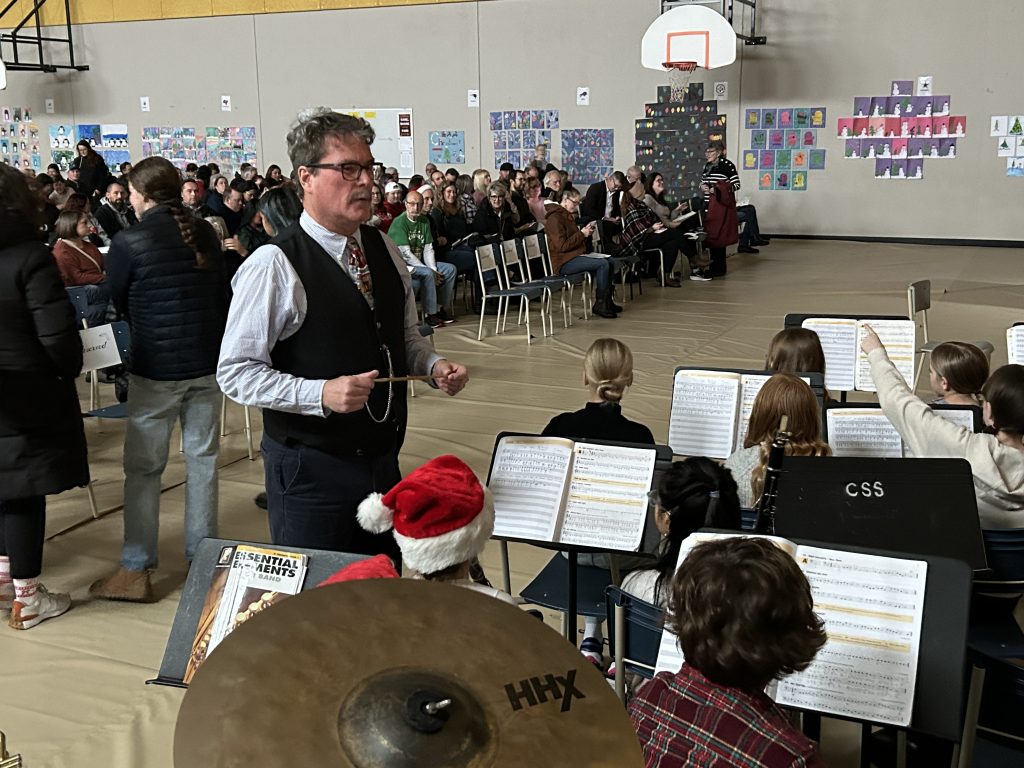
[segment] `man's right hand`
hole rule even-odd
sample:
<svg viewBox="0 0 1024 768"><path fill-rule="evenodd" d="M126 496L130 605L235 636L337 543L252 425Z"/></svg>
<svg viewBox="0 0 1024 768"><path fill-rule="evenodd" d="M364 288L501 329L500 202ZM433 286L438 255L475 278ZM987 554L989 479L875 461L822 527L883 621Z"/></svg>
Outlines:
<svg viewBox="0 0 1024 768"><path fill-rule="evenodd" d="M327 381L324 385L322 392L322 403L325 409L337 413L349 413L361 409L367 401L373 389L375 381L379 375L377 369L369 372L351 376L342 376Z"/></svg>

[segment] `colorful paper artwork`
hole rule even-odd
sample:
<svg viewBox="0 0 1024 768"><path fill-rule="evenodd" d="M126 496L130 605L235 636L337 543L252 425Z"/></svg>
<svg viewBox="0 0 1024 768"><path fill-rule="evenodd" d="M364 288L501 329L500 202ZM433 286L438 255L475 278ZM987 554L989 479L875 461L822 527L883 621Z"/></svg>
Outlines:
<svg viewBox="0 0 1024 768"><path fill-rule="evenodd" d="M428 136L429 142L429 161L439 165L465 164L465 132L457 130L436 130L430 132Z"/></svg>
<svg viewBox="0 0 1024 768"><path fill-rule="evenodd" d="M27 107L18 107L2 106L0 110L0 162L22 170L31 170L37 173L42 172L42 160L40 130L38 125L34 122L31 109Z"/></svg>
<svg viewBox="0 0 1024 768"><path fill-rule="evenodd" d="M69 124L52 124L48 127L51 162L58 165L62 174L66 174L74 159L77 140L74 126Z"/></svg>
<svg viewBox="0 0 1024 768"><path fill-rule="evenodd" d="M1006 159L1006 175L1011 177L1024 178L1024 114L1011 115L991 116L990 129L990 135L995 138L997 156ZM942 148L940 144L940 153Z"/></svg>
<svg viewBox="0 0 1024 768"><path fill-rule="evenodd" d="M513 110L489 113L489 123L492 134L495 168L506 162L512 163L517 169L525 167L534 158L536 145L544 142L548 148L548 159L551 160L552 142L552 130L559 127L559 110Z"/></svg>
<svg viewBox="0 0 1024 768"><path fill-rule="evenodd" d="M218 164L222 174L231 175L243 162L255 163L257 159L256 146L256 130L254 126L231 126L227 127L205 127L205 147L207 155L207 162L214 162Z"/></svg>
<svg viewBox="0 0 1024 768"><path fill-rule="evenodd" d="M78 124L75 129L76 136L78 141L87 140L93 148L103 159L109 170L113 173L119 173L119 166L130 159L128 148L128 129L126 124ZM56 156L53 161L61 165ZM72 142L72 152L76 142Z"/></svg>
<svg viewBox="0 0 1024 768"><path fill-rule="evenodd" d="M750 132L749 149L744 150L742 170L758 170L758 190L804 191L808 188L809 170L825 170L825 150L817 149L819 129L824 128L827 118L826 107L781 107L783 108L744 109L744 125ZM843 118L846 122L838 127L840 135L853 135L854 127L853 118ZM859 142L855 148L859 155L861 148ZM776 173L763 173L772 168Z"/></svg>
<svg viewBox="0 0 1024 768"><path fill-rule="evenodd" d="M612 172L614 163L614 129L561 129L562 167L569 172L570 180L575 184L592 184L603 179Z"/></svg>
<svg viewBox="0 0 1024 768"><path fill-rule="evenodd" d="M931 88L918 88L918 95L913 94L914 80L892 80L888 95L854 97L852 115L837 119L836 137L844 141L844 159L875 159L875 179L923 179L924 159L954 159L957 153L956 140L966 136L967 116L950 114L951 97L947 95L931 95ZM993 117L991 128L995 131L997 118Z"/></svg>
<svg viewBox="0 0 1024 768"><path fill-rule="evenodd" d="M142 128L142 157L157 156L164 157L182 171L188 163L206 164L209 159L204 136L198 136L195 127L173 126L156 126Z"/></svg>

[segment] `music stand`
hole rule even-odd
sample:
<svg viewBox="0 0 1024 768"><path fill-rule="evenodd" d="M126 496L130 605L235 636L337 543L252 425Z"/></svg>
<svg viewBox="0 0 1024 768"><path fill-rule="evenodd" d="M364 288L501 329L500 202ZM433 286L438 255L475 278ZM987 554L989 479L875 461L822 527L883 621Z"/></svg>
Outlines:
<svg viewBox="0 0 1024 768"><path fill-rule="evenodd" d="M223 547L236 545L249 545L267 547L309 556L306 576L302 591L314 588L341 568L351 563L366 559L368 555L310 549L235 540L207 538L201 541L193 559L180 599L157 677L145 683L182 688L189 687L183 681L204 602L214 574L216 563Z"/></svg>
<svg viewBox="0 0 1024 768"><path fill-rule="evenodd" d="M877 547L884 541L884 548L918 555L941 556L963 561L973 569L983 569L987 566L970 464L964 459L886 459L851 457L787 457L784 461L776 498L775 531L779 536L828 542L832 545Z"/></svg>
<svg viewBox="0 0 1024 768"><path fill-rule="evenodd" d="M649 505L640 550L629 551L503 536L493 536L500 544L503 573L503 588L511 595L511 583L508 548L508 542L512 541L529 544L537 547L566 553L568 561L567 583L566 634L567 640L574 643L577 618L578 578L578 554L583 553L611 554L613 582L619 582L615 555L630 555L635 556L653 552L659 538ZM672 463L672 449L666 445L652 445L592 439L581 439L569 437L574 442L651 450L655 451L655 478L661 464L661 470ZM532 433L502 432L496 436L487 477L489 487L493 468L494 457L499 443L504 437L538 436Z"/></svg>

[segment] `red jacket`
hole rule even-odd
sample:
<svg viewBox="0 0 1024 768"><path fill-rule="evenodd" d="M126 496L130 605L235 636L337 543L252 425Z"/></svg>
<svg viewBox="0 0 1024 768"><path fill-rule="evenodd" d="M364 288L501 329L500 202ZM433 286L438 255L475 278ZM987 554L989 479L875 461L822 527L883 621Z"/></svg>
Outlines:
<svg viewBox="0 0 1024 768"><path fill-rule="evenodd" d="M734 244L739 241L735 193L730 184L725 181L717 181L709 197L705 221L705 230L707 234L706 243L707 247L722 248Z"/></svg>

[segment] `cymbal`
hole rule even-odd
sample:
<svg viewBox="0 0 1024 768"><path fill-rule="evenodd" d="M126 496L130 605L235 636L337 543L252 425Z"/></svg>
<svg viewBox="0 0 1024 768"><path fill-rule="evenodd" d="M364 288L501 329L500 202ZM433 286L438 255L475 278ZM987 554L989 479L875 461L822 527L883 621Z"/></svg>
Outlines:
<svg viewBox="0 0 1024 768"><path fill-rule="evenodd" d="M512 605L462 587L416 580L398 579L349 582L311 590L287 599L254 617L228 636L200 667L181 705L174 738L175 768L296 768L418 768L581 765L596 768L638 768L644 764L635 732L625 710L600 672L557 632Z"/></svg>

